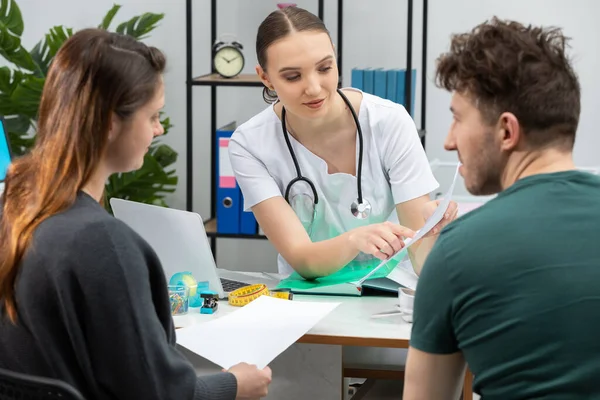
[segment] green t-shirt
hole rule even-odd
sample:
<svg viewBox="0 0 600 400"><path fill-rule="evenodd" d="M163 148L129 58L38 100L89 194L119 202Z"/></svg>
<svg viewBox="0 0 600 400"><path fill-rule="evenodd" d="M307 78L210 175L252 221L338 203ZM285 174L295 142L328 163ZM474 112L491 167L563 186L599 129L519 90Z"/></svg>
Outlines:
<svg viewBox="0 0 600 400"><path fill-rule="evenodd" d="M569 171L531 176L521 179L483 206L459 218L442 231L424 266L418 283L410 345L426 353L447 354L461 351L474 375L474 391L486 399L583 399L600 398L600 177L584 172Z"/></svg>

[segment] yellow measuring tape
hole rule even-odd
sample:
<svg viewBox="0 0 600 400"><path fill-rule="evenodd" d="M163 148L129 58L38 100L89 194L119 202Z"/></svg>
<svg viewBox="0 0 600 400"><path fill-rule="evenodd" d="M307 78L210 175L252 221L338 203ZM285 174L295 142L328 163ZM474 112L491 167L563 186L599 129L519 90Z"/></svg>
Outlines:
<svg viewBox="0 0 600 400"><path fill-rule="evenodd" d="M265 295L288 300L292 300L293 296L291 292L285 292L269 291L266 285L262 284L254 284L256 285L251 285L240 288L231 292L228 297L228 303L231 305L240 307L248 304L259 297Z"/></svg>

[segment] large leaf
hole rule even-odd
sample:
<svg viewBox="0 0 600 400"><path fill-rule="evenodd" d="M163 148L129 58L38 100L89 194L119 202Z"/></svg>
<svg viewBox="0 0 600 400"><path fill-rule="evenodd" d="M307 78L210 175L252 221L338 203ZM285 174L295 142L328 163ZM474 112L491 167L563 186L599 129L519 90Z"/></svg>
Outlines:
<svg viewBox="0 0 600 400"><path fill-rule="evenodd" d="M30 53L33 60L38 66L38 76L44 76L47 74L51 61L67 39L73 35L73 28L65 28L62 26L55 26L46 34L44 39L38 42L31 51Z"/></svg>
<svg viewBox="0 0 600 400"><path fill-rule="evenodd" d="M24 74L18 70L11 71L8 67L2 67L0 70L0 115L7 116L17 114L19 110L12 100L12 95L17 87L24 79Z"/></svg>
<svg viewBox="0 0 600 400"><path fill-rule="evenodd" d="M98 26L98 28L108 30L109 27L112 21L117 13L121 7L120 5L114 4L113 6L107 13L103 19L102 23Z"/></svg>
<svg viewBox="0 0 600 400"><path fill-rule="evenodd" d="M13 64L19 67L32 71L36 71L36 65L28 52L21 46L21 38L24 28L22 16L19 8L14 0L0 0L0 55Z"/></svg>
<svg viewBox="0 0 600 400"><path fill-rule="evenodd" d="M24 75L21 71L17 70L12 71L9 67L0 67L0 92L8 95L12 95L18 84L22 82Z"/></svg>
<svg viewBox="0 0 600 400"><path fill-rule="evenodd" d="M51 60L56 54L60 48L64 43L67 39L73 35L73 28L65 28L62 26L54 26L45 36L46 44L48 47L48 53L47 57Z"/></svg>
<svg viewBox="0 0 600 400"><path fill-rule="evenodd" d="M24 26L23 22L22 15L19 8L14 0L0 0L0 26L4 26L10 33L19 37L21 36L24 30Z"/></svg>
<svg viewBox="0 0 600 400"><path fill-rule="evenodd" d="M15 156L20 156L26 153L33 144L36 139L29 134L29 129L31 125L31 120L24 116L19 116L15 117L10 117L5 119L5 125L8 133L12 151Z"/></svg>
<svg viewBox="0 0 600 400"><path fill-rule="evenodd" d="M47 74L49 66L51 60L49 56L48 46L45 40L40 40L34 47L30 52L31 57L38 67L37 75L40 77L45 77Z"/></svg>
<svg viewBox="0 0 600 400"><path fill-rule="evenodd" d="M45 78L41 78L33 75L25 75L24 78L17 86L10 97L11 103L18 111L16 112L20 115L24 115L32 119L37 119L38 110L43 88L45 82Z"/></svg>
<svg viewBox="0 0 600 400"><path fill-rule="evenodd" d="M4 57L8 61L20 67L32 71L36 71L37 67L29 53L22 47L20 38L12 34L5 25L0 24L0 55Z"/></svg>
<svg viewBox="0 0 600 400"><path fill-rule="evenodd" d="M121 23L116 30L118 33L130 35L138 39L143 39L147 37L147 34L156 28L158 22L164 18L164 13L157 14L155 13L145 13L141 15L133 17L128 21Z"/></svg>

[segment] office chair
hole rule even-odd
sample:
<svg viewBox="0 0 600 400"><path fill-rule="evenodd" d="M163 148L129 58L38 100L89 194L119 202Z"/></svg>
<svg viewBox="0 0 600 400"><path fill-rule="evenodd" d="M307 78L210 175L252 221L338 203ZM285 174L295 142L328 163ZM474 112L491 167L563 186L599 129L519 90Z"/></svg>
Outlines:
<svg viewBox="0 0 600 400"><path fill-rule="evenodd" d="M0 368L0 400L55 400L59 399L64 400L85 400L83 396L77 390L67 383L58 380L29 375L6 370Z"/></svg>

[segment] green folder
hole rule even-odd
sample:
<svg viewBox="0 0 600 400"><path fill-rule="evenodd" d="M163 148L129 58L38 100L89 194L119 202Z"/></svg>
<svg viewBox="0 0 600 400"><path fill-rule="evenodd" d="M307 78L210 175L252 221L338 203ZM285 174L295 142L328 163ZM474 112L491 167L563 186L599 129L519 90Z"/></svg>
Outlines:
<svg viewBox="0 0 600 400"><path fill-rule="evenodd" d="M373 261L367 264L363 263L361 264L351 263L338 271L328 276L319 278L312 280L307 280L294 271L288 278L282 279L276 289L286 289L295 293L345 295L360 296L362 293L362 288L356 284L382 262L375 258ZM369 280L383 278L389 274L407 254L407 250L405 249L398 253L381 268L367 279Z"/></svg>

